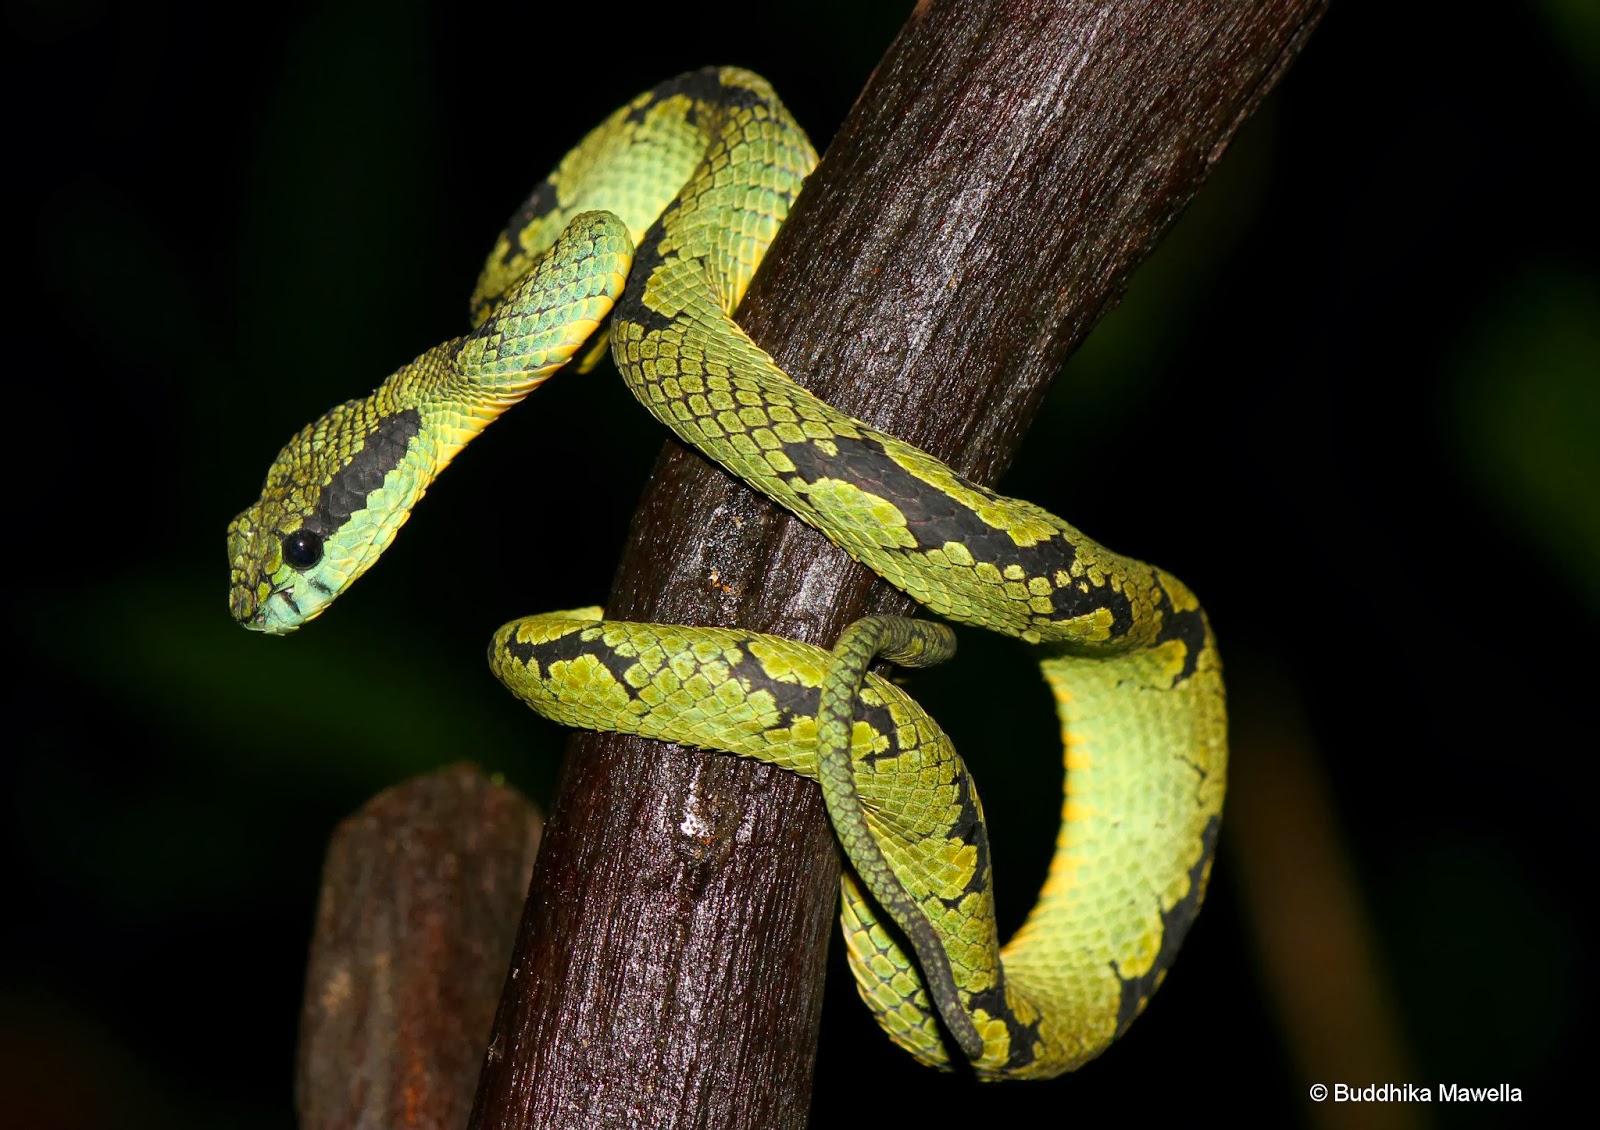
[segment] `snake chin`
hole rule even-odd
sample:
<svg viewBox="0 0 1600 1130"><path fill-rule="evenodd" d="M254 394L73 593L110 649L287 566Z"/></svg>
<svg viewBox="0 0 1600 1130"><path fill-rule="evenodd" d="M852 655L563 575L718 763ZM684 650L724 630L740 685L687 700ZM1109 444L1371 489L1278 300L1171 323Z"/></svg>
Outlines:
<svg viewBox="0 0 1600 1130"><path fill-rule="evenodd" d="M319 598L315 588L302 585L290 585L270 592L264 599L258 600L253 592L235 593L232 602L232 611L235 619L246 629L276 636L286 635L320 615L329 602L325 597Z"/></svg>

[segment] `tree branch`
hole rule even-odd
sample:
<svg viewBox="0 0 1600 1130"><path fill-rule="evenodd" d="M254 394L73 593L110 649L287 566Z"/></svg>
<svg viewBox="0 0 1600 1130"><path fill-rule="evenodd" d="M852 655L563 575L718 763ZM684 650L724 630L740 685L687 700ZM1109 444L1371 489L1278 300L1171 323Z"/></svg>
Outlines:
<svg viewBox="0 0 1600 1130"><path fill-rule="evenodd" d="M740 312L740 321L791 375L839 407L929 450L978 482L992 483L1007 465L1063 359L1121 294L1129 273L1191 197L1232 136L1297 53L1325 6L1322 0L1195 5L1179 2L1036 3L936 0L919 6L870 81L771 250ZM827 940L837 896L838 857L817 791L806 781L759 764L613 735L577 735L568 754L480 1081L473 1128L590 1125L802 1127L806 1120ZM908 613L913 605L805 527L678 444L668 443L637 514L607 610L615 618L741 626L830 645L844 626L866 612Z"/></svg>
<svg viewBox="0 0 1600 1130"><path fill-rule="evenodd" d="M519 893L526 888L539 845L542 821L536 806L471 766L457 764L396 785L375 797L339 825L329 842L306 981L297 1058L296 1103L300 1130L353 1130L357 1127L402 1126L415 1130L457 1130L469 1113L502 970L515 936Z"/></svg>

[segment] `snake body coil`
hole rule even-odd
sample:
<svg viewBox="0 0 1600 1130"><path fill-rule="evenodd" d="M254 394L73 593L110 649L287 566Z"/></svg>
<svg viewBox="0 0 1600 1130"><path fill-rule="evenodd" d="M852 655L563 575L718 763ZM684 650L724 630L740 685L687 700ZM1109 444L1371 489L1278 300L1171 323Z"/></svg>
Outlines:
<svg viewBox="0 0 1600 1130"><path fill-rule="evenodd" d="M987 836L972 779L939 726L898 687L865 672L875 657L922 664L948 655L947 628L903 619L859 621L831 653L791 640L735 630L603 621L597 609L524 618L499 629L489 651L494 673L537 711L570 726L623 731L764 760L818 780L850 864L842 884L843 931L860 993L890 1037L926 1064L948 1065L947 1033L983 1079L1055 1076L1098 1054L1135 1018L1159 984L1203 898L1225 789L1225 711L1220 666L1205 615L1190 591L1168 573L1108 551L1048 512L965 481L933 457L838 412L792 383L730 317L816 158L810 144L762 78L730 68L685 74L640 96L588 136L531 196L496 244L473 297L474 333L430 350L365 399L340 406L293 438L270 470L261 499L229 527L232 614L246 626L280 634L315 616L381 553L438 471L487 423L570 359L592 366L601 350L579 354L609 317L611 354L636 398L664 424L938 614L1037 644L1062 727L1067 774L1062 823L1048 878L1026 923L1002 950L995 929Z"/></svg>

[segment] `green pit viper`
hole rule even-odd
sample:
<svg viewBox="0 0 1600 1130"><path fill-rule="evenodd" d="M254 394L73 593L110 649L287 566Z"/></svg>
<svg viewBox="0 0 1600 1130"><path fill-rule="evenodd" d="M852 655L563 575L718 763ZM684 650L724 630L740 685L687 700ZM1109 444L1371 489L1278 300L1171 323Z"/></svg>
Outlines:
<svg viewBox="0 0 1600 1130"><path fill-rule="evenodd" d="M788 639L735 630L603 621L598 608L530 617L502 626L489 648L493 672L536 711L569 726L622 731L765 761L818 780L850 865L842 882L842 928L859 992L889 1036L924 1064L949 1066L952 1041L982 1079L1056 1076L1101 1053L1139 1014L1163 977L1204 895L1225 790L1225 707L1220 665L1207 619L1191 591L1167 572L1110 552L1047 511L967 482L931 456L833 409L792 383L731 319L759 262L817 159L811 144L762 78L726 67L679 76L639 96L587 136L537 188L498 239L472 297L473 333L433 348L389 377L371 396L338 406L294 436L270 468L261 498L230 524L231 614L245 626L277 635L314 618L383 552L435 476L476 433L571 359L584 372L609 349L634 396L668 428L942 617L1011 635L1037 647L1063 732L1067 777L1058 842L1045 884L1025 924L1002 950L995 927L987 833L972 780L940 727L895 684L866 672L875 656L921 664L949 654L949 629L922 620L858 621L831 653Z"/></svg>

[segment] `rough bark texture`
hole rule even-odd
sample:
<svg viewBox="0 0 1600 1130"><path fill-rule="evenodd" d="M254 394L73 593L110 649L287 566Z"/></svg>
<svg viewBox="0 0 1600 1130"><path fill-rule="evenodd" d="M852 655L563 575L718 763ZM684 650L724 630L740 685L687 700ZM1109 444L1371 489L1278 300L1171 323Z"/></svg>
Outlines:
<svg viewBox="0 0 1600 1130"><path fill-rule="evenodd" d="M492 782L481 770L465 765L446 768L387 789L339 825L329 843L308 970L298 1053L296 1096L300 1130L354 1130L358 1127L408 1127L417 1130L459 1130L468 1116L506 961L512 950L521 903L538 849L543 820L537 808L513 790Z"/></svg>
<svg viewBox="0 0 1600 1130"><path fill-rule="evenodd" d="M929 450L979 482L992 483L1006 466L1064 358L1122 292L1129 273L1191 197L1236 130L1291 61L1323 10L1322 0L1234 3L933 1L918 8L874 74L769 254L740 312L740 321L789 373L839 407ZM616 736L578 735L569 752L482 1075L472 1126L798 1127L805 1125L827 941L834 911L839 863L820 798L811 783L751 762ZM687 450L669 442L642 503L607 608L614 618L750 627L829 645L845 625L866 612L909 612L911 604L810 531Z"/></svg>

